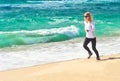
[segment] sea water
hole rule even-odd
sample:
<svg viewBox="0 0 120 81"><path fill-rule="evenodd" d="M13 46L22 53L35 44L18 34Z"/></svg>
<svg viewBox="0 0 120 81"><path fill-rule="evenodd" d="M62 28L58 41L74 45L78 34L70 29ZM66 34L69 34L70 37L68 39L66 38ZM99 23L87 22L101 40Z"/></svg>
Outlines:
<svg viewBox="0 0 120 81"><path fill-rule="evenodd" d="M96 29L97 45L98 51L99 49L100 56L105 55L120 53L120 20L120 1L118 0L64 0L18 0L20 1L14 0L0 0L0 69L1 71L11 69L23 67L49 63L54 62L79 58L85 58L88 56L87 52L83 49L82 45L84 40L85 35L84 28L83 18L83 14L87 11L91 12L95 23Z"/></svg>

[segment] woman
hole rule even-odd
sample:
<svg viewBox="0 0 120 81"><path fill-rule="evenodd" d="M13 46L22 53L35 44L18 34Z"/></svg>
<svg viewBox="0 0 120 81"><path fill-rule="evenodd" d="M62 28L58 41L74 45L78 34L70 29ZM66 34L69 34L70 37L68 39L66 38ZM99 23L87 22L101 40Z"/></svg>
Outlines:
<svg viewBox="0 0 120 81"><path fill-rule="evenodd" d="M91 57L92 53L88 47L87 45L91 42L92 44L92 48L96 55L96 59L99 60L100 60L99 54L96 48L96 38L94 32L95 28L94 24L92 20L92 16L91 16L90 12L86 12L84 15L84 21L85 27L84 28L86 33L86 37L84 41L83 47L87 50L89 55L88 58L89 59Z"/></svg>

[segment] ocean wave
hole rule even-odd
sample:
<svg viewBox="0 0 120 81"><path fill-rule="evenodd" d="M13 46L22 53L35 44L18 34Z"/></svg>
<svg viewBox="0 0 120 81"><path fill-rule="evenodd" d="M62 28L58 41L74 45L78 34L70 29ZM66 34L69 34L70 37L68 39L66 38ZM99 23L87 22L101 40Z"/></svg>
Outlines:
<svg viewBox="0 0 120 81"><path fill-rule="evenodd" d="M66 4L73 4L86 3L90 3L88 2L93 3L97 3L112 2L116 2L114 3L119 2L120 2L119 0L76 0L78 1L74 0L48 0L44 1L42 0L36 1L38 0L34 1L36 0L27 0L26 3L22 4L18 3L13 4L9 3L4 3L6 4L2 3L1 2L0 7L5 8L32 8L30 7L35 8L39 8L43 9L48 8L56 8L54 9L61 8L65 8L74 7L74 5L70 6L66 6Z"/></svg>
<svg viewBox="0 0 120 81"><path fill-rule="evenodd" d="M74 0L18 0L20 1L16 0L12 1L13 0L0 0L0 3L12 3L10 4L19 3L34 3L47 2L79 2L77 1L82 2L88 2L101 1L114 2L118 2L120 0L76 0L78 1Z"/></svg>
<svg viewBox="0 0 120 81"><path fill-rule="evenodd" d="M70 37L77 36L79 35L79 31L78 28L73 25L70 26L62 28L58 28L46 29L37 30L29 31L25 30L17 31L3 32L0 32L0 34L35 34L44 36L48 35L59 34L64 34Z"/></svg>
<svg viewBox="0 0 120 81"><path fill-rule="evenodd" d="M37 30L29 31L24 30L20 31L14 31L4 32L0 32L0 48L13 46L20 45L27 45L40 43L55 42L59 41L63 41L74 38L79 36L79 32L78 28L73 25L70 26L62 28L58 28L46 29Z"/></svg>

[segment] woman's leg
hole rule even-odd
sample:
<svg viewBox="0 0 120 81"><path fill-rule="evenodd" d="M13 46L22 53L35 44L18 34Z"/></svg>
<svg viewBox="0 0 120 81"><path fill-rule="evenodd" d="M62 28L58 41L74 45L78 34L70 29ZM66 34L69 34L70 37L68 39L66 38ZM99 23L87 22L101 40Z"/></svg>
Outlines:
<svg viewBox="0 0 120 81"><path fill-rule="evenodd" d="M99 54L96 48L96 38L95 38L93 39L92 40L92 48L94 51L97 57L97 58L95 59L100 60Z"/></svg>
<svg viewBox="0 0 120 81"><path fill-rule="evenodd" d="M89 46L87 46L90 41L90 39L86 38L85 39L83 45L83 47L87 50L89 55L88 59L91 57L92 53L88 47Z"/></svg>

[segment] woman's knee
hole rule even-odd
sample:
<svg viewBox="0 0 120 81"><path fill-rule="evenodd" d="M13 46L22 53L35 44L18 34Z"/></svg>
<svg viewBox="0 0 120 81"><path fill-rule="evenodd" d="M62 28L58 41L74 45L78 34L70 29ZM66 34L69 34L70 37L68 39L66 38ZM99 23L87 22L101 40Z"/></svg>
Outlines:
<svg viewBox="0 0 120 81"><path fill-rule="evenodd" d="M83 44L83 47L86 48L87 48L87 45Z"/></svg>
<svg viewBox="0 0 120 81"><path fill-rule="evenodd" d="M92 47L92 48L95 52L97 50L96 47Z"/></svg>

